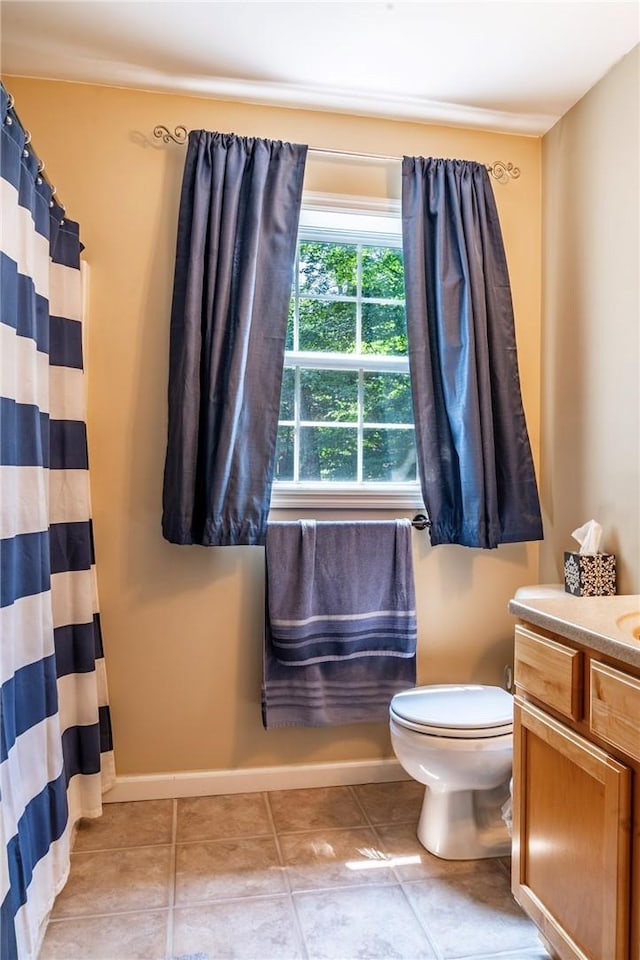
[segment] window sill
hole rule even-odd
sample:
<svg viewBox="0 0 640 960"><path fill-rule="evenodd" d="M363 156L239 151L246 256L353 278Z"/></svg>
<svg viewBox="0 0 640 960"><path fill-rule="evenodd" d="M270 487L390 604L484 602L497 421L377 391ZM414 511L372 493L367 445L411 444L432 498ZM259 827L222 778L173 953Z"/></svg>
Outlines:
<svg viewBox="0 0 640 960"><path fill-rule="evenodd" d="M284 483L278 483L273 486L271 501L271 509L303 508L326 509L359 509L368 510L372 509L389 510L416 509L424 511L422 496L419 488L388 485L382 488L370 485L363 485L311 484L306 486L302 484L289 485Z"/></svg>

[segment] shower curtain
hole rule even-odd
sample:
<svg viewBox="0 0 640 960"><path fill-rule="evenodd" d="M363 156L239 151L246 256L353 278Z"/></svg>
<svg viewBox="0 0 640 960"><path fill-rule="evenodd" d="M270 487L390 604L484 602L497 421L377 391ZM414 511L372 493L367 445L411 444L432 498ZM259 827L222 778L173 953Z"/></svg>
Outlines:
<svg viewBox="0 0 640 960"><path fill-rule="evenodd" d="M47 914L67 877L73 824L81 817L99 816L102 795L114 778L113 752L97 597L89 492L82 343L82 300L79 228L52 199L52 189L41 174L41 167L3 85L1 89L0 242L0 586L0 955L3 960L36 958Z"/></svg>

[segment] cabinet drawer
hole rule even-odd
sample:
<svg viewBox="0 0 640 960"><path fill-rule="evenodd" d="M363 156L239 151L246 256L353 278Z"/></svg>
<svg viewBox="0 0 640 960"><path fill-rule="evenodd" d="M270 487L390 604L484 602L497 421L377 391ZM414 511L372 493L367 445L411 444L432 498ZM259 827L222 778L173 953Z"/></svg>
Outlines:
<svg viewBox="0 0 640 960"><path fill-rule="evenodd" d="M582 697L583 675L582 653L557 642L546 638L518 625L515 630L515 682L520 692L525 692L567 717L576 720L582 717Z"/></svg>
<svg viewBox="0 0 640 960"><path fill-rule="evenodd" d="M640 762L640 680L607 665L596 661L591 661L590 712L589 721L591 730L601 738L617 747L630 757Z"/></svg>

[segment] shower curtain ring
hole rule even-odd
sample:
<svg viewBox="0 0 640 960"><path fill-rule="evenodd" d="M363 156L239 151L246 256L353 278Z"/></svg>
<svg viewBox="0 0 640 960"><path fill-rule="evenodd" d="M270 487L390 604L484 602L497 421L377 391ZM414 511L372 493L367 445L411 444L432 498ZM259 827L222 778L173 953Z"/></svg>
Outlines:
<svg viewBox="0 0 640 960"><path fill-rule="evenodd" d="M9 113L13 108L15 100L12 94L8 93L7 106L7 113L5 117L4 122L7 126L12 126L13 120L9 114Z"/></svg>

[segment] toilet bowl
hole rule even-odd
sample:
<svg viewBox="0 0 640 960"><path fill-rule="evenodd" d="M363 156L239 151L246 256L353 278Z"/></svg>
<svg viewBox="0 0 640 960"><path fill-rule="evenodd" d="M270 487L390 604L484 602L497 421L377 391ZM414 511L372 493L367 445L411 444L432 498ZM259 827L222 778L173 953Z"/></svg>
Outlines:
<svg viewBox="0 0 640 960"><path fill-rule="evenodd" d="M419 840L427 850L444 859L474 859L510 855L511 841L501 808L508 796L512 765L512 725L513 707L511 695L499 687L467 684L448 684L417 687L395 694L390 705L390 730L393 749L402 767L412 778L425 785L425 793L417 831Z"/></svg>

